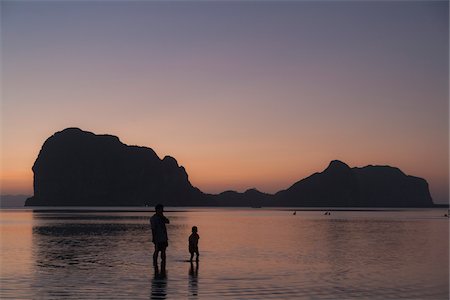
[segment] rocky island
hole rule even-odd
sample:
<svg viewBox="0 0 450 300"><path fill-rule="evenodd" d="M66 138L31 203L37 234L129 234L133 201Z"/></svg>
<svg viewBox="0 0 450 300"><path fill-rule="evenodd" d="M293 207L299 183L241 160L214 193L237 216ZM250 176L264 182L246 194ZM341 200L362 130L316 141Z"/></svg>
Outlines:
<svg viewBox="0 0 450 300"><path fill-rule="evenodd" d="M161 159L151 148L125 145L114 135L99 135L76 128L68 128L54 134L46 140L32 168L34 175L34 196L27 199L25 206L152 206L159 202L169 206L235 206L258 207L264 206L279 207L434 207L427 183L424 179L404 174L400 169L388 166L372 166L350 168L347 164L337 160L331 162L323 172L316 173L295 183L290 187L273 195L250 189L243 193L228 191L215 195L205 194L190 183L185 169L173 157L167 156Z"/></svg>
<svg viewBox="0 0 450 300"><path fill-rule="evenodd" d="M280 206L347 207L433 207L434 205L429 190L428 184L424 179L404 174L400 169L388 166L368 166L361 168L351 168L346 164L340 161L336 160L331 162L327 168L321 173L316 173L304 179L299 181L286 190L276 193L275 196Z"/></svg>
<svg viewBox="0 0 450 300"><path fill-rule="evenodd" d="M26 200L26 206L135 206L152 205L162 202L169 206L198 205L207 205L206 198L202 192L190 184L186 171L173 157L167 156L161 160L151 148L125 145L116 136L106 135L98 135L75 128L68 128L55 134L46 140L32 168L34 175L34 196Z"/></svg>

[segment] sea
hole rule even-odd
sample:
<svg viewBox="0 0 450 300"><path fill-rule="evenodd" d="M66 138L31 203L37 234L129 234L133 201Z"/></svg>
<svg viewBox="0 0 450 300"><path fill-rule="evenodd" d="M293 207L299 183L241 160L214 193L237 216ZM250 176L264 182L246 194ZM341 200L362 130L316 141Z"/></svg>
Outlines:
<svg viewBox="0 0 450 300"><path fill-rule="evenodd" d="M169 238L166 265L155 268L152 263L153 248L149 219L154 212L145 208L83 208L10 209L0 209L0 299L449 299L449 220L445 215L448 209L397 209L352 210L320 209L297 210L293 208L166 208L165 214L171 221L167 227ZM200 262L189 262L188 241L192 226L198 226Z"/></svg>

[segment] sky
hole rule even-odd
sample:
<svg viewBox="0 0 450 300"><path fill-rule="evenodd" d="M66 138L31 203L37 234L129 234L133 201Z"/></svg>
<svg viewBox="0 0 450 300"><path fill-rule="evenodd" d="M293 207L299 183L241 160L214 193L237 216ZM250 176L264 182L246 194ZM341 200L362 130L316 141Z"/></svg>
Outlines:
<svg viewBox="0 0 450 300"><path fill-rule="evenodd" d="M425 178L429 183L434 202L448 203L449 170L449 1L107 1L2 1L1 5L1 194L32 194L32 166L44 141L54 133L68 127L76 127L99 134L115 134L126 144L152 147L161 158L169 154L186 168L192 184L209 193L254 188L270 193L287 188L300 179L325 169L331 160L340 159L352 167L371 165L389 165L397 167L407 174Z"/></svg>

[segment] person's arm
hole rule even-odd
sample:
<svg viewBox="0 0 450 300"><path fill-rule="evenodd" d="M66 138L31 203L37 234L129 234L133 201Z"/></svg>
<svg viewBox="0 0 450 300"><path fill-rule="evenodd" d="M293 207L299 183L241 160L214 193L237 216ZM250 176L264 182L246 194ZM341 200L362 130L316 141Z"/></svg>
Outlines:
<svg viewBox="0 0 450 300"><path fill-rule="evenodd" d="M169 224L170 222L168 218L164 216L163 215L163 219L166 224Z"/></svg>

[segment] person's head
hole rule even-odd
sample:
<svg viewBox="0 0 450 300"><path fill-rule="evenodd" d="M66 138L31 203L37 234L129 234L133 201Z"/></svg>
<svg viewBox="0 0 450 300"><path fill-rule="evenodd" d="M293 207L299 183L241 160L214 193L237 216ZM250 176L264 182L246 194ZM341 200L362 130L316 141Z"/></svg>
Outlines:
<svg viewBox="0 0 450 300"><path fill-rule="evenodd" d="M161 204L157 204L155 207L155 212L158 213L162 213L164 209L164 206Z"/></svg>
<svg viewBox="0 0 450 300"><path fill-rule="evenodd" d="M195 233L197 233L198 229L197 226L193 226L192 228L192 232Z"/></svg>

